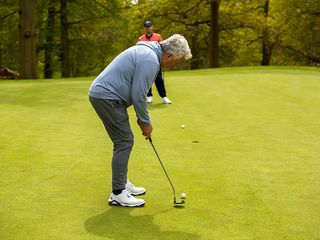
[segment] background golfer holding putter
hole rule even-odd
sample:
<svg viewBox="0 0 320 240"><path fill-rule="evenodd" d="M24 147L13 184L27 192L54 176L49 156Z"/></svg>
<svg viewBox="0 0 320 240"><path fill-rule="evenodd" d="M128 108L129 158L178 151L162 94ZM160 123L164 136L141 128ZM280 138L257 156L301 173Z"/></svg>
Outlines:
<svg viewBox="0 0 320 240"><path fill-rule="evenodd" d="M136 198L133 196L144 194L146 189L140 187L136 187L127 179L128 165L129 158L134 142L134 137L130 125L127 110L129 106L133 105L137 118L137 122L141 129L146 139L150 138L153 129L148 112L146 98L147 94L153 83L160 69L160 64L162 68L173 67L182 61L190 59L192 55L187 40L182 35L176 34L160 42L139 42L134 46L127 49L118 55L97 77L93 82L89 90L89 99L98 116L100 117L110 138L113 143L112 172L112 191L109 200L109 204L133 207L145 205L144 200Z"/></svg>

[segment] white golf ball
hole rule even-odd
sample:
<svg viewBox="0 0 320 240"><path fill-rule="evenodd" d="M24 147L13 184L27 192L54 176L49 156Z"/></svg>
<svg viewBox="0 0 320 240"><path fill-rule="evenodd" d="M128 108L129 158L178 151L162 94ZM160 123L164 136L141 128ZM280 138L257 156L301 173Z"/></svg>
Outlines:
<svg viewBox="0 0 320 240"><path fill-rule="evenodd" d="M180 125L182 126L180 127L184 129L185 127L185 125Z"/></svg>
<svg viewBox="0 0 320 240"><path fill-rule="evenodd" d="M186 193L182 193L181 195L181 199L186 199Z"/></svg>

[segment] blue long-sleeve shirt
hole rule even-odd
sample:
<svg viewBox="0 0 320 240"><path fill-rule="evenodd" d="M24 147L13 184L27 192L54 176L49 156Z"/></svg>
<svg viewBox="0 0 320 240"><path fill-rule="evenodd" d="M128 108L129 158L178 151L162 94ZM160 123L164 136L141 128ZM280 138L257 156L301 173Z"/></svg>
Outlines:
<svg viewBox="0 0 320 240"><path fill-rule="evenodd" d="M148 112L146 98L147 94L159 71L162 54L161 46L156 42L139 42L134 46L129 48L118 55L97 77L93 82L89 90L89 96L102 99L117 100L121 100L128 107L133 105L135 111L139 120L145 124L150 124L151 122Z"/></svg>

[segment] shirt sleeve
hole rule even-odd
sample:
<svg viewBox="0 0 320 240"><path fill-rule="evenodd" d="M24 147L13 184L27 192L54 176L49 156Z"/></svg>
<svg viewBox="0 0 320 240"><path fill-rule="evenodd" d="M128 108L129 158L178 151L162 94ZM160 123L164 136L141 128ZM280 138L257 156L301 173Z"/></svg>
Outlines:
<svg viewBox="0 0 320 240"><path fill-rule="evenodd" d="M151 124L150 118L148 114L148 110L146 98L147 94L153 83L159 70L159 65L154 62L148 61L142 61L136 65L132 85L131 93L132 97L133 106L137 116L140 121L145 124Z"/></svg>

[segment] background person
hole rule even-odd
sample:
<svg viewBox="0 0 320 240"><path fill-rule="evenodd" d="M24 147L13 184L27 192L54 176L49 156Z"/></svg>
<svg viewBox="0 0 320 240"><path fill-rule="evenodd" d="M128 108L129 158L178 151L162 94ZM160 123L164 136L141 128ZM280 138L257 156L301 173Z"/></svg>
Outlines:
<svg viewBox="0 0 320 240"><path fill-rule="evenodd" d="M112 191L109 200L109 204L133 207L140 206L145 204L144 200L135 198L134 195L145 194L145 189L141 187L136 187L128 181L127 175L129 158L134 142L134 137L130 126L127 108L133 105L137 118L137 122L141 129L144 136L149 140L153 129L150 118L148 114L148 105L146 101L146 96L160 69L160 65L163 67L173 67L183 60L191 59L192 55L187 41L182 35L176 34L159 43L154 41L148 42L139 42L134 46L129 48L118 55L96 78L91 85L89 91L89 99L93 107L103 123L106 130L113 144L112 171Z"/></svg>
<svg viewBox="0 0 320 240"><path fill-rule="evenodd" d="M139 37L138 41L153 41L160 42L163 40L160 34L153 32L153 25L151 21L146 21L144 24L144 29L145 33L141 36ZM167 96L161 69L161 67L156 78L155 83L158 93L162 99L164 104L171 104L172 102ZM150 103L152 102L152 95L153 97L152 91L152 87L151 87L147 95L147 102Z"/></svg>

